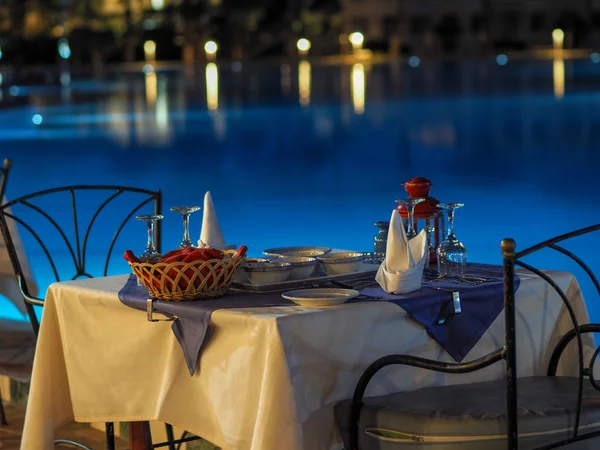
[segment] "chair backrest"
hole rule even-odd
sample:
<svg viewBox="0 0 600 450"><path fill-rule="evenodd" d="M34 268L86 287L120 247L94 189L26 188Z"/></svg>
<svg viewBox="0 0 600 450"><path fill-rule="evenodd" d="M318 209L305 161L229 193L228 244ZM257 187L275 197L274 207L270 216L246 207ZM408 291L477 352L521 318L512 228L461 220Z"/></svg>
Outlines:
<svg viewBox="0 0 600 450"><path fill-rule="evenodd" d="M557 244L561 242L596 231L600 230L600 223L555 237L516 253L516 242L512 239L504 239L501 244L504 263L505 339L505 352L507 388L506 396L507 408L508 449L516 449L518 444L517 381L515 318L515 266L519 266L541 277L559 296L573 324L573 329L565 335L553 351L547 374L554 377L561 354L571 340L576 339L578 359L578 384L577 410L573 427L573 436L565 444L579 440L585 439L586 435L580 435L579 430L583 393L583 378L588 375L593 386L600 390L600 387L593 378L593 370L586 370L586 367L593 367L594 362L600 352L600 346L594 353L589 364L585 366L584 359L582 333L600 332L600 325L592 324L580 325L567 295L549 275L525 262L521 259L548 247L565 255L580 266L590 278L600 297L600 283L591 269L584 261L572 252ZM594 437L598 433L589 433L589 438Z"/></svg>
<svg viewBox="0 0 600 450"><path fill-rule="evenodd" d="M28 236L33 243L28 250L29 260L34 256L41 262L34 267L39 271L41 263L47 263L54 281L84 277L92 278L91 271L106 277L116 242L128 222L146 205L153 205L154 214L160 214L162 207L162 192L123 186L93 186L77 185L39 191L15 199L0 205L0 227L32 326L37 335L39 324L33 305L43 306L43 299L34 297L28 288L23 263L19 258L20 244L11 233L10 221L26 232L21 232L22 237ZM160 220L155 229L155 246L160 251ZM139 228L139 242L144 242L144 227ZM110 230L113 234L107 235L106 230ZM65 267L69 268L67 277ZM94 271L89 266L96 266Z"/></svg>
<svg viewBox="0 0 600 450"><path fill-rule="evenodd" d="M10 159L4 159L3 165L0 169L0 202L3 202L5 194L7 181L8 180L8 176L12 163Z"/></svg>

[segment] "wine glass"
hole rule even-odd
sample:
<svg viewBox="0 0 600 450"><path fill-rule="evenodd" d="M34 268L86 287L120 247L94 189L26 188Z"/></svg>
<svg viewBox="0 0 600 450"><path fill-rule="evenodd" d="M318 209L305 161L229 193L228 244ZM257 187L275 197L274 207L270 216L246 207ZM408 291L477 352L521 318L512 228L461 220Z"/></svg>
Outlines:
<svg viewBox="0 0 600 450"><path fill-rule="evenodd" d="M398 203L403 204L406 208L408 213L408 217L407 221L408 225L406 233L407 239L409 240L417 236L417 232L414 225L414 213L416 205L426 200L423 198L419 198L407 197L407 198L395 200Z"/></svg>
<svg viewBox="0 0 600 450"><path fill-rule="evenodd" d="M178 248L182 249L190 247L195 247L190 239L189 230L189 216L195 212L200 210L202 208L198 206L181 206L179 207L173 207L169 209L172 211L177 212L181 214L183 222L184 230L182 242Z"/></svg>
<svg viewBox="0 0 600 450"><path fill-rule="evenodd" d="M163 215L157 214L151 214L147 215L140 215L136 216L136 219L146 222L148 236L147 241L147 245L145 251L140 255L139 260L141 262L149 262L160 255L155 246L154 239L154 229L155 223L163 218ZM143 285L138 277L137 282L138 286L143 286Z"/></svg>
<svg viewBox="0 0 600 450"><path fill-rule="evenodd" d="M448 227L446 236L443 242L441 242L437 249L437 257L438 271L440 275L463 277L465 273L467 258L467 251L465 247L456 237L454 231L454 214L456 209L464 206L464 203L441 203L436 206L448 212Z"/></svg>

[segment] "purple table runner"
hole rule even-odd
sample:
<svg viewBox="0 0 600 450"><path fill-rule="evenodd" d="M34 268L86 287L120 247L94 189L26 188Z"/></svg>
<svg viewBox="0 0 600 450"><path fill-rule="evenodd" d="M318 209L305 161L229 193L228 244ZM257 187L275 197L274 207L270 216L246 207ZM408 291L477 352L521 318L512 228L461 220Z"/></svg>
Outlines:
<svg viewBox="0 0 600 450"><path fill-rule="evenodd" d="M201 348L205 340L212 312L218 309L245 308L289 305L295 307L294 303L281 297L281 292L265 294L250 293L230 291L225 296L215 299L196 301L177 302L157 300L153 302L154 310L171 317L175 315L179 317L172 324L172 329L183 350L190 375L194 375L197 367ZM118 295L121 302L128 306L139 310L146 311L146 303L149 296L146 288L137 284L137 278L132 274L123 288L119 291Z"/></svg>
<svg viewBox="0 0 600 450"><path fill-rule="evenodd" d="M422 325L431 337L439 343L456 361L460 362L474 346L503 309L503 267L475 264L469 264L468 273L497 280L473 286L454 282L440 281L424 283L422 289L405 295L396 295L388 294L378 285L361 289L361 294L383 298L379 300L363 299L352 300L348 303L379 301L391 302L403 308L411 318ZM212 312L218 309L245 308L275 306L296 306L293 302L283 299L280 292L261 294L231 291L221 298L191 302L170 302L158 300L153 301L155 310L168 316L179 316L172 324L172 329L182 348L190 374L194 374L197 368L201 348L205 340ZM130 275L128 281L118 294L119 298L125 305L146 312L147 290L138 284L134 275ZM436 324L441 309L452 297L451 292L433 289L429 286L451 289L460 292L462 312L452 317L442 325ZM520 280L516 279L515 284L517 290Z"/></svg>

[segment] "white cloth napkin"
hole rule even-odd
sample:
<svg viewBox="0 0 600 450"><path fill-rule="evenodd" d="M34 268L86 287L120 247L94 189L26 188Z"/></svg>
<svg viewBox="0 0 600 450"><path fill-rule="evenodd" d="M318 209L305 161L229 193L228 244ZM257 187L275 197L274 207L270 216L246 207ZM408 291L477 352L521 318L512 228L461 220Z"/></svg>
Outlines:
<svg viewBox="0 0 600 450"><path fill-rule="evenodd" d="M378 283L386 292L394 294L405 294L421 288L423 270L426 262L427 236L424 229L415 237L408 241L400 215L395 209L391 217L386 250L386 257L380 266L375 278Z"/></svg>
<svg viewBox="0 0 600 450"><path fill-rule="evenodd" d="M198 247L200 248L209 247L219 249L225 249L226 245L215 210L210 191L207 191L205 195L204 202L203 218L200 238L198 242Z"/></svg>

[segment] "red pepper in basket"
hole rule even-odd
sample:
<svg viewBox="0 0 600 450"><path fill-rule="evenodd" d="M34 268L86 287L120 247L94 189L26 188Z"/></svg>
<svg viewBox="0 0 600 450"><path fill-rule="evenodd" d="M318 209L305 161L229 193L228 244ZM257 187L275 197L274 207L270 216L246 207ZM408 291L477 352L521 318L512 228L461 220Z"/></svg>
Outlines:
<svg viewBox="0 0 600 450"><path fill-rule="evenodd" d="M190 247L185 249L173 251L168 253L162 258L160 262L168 264L178 262L182 262L181 267L185 264L189 263L205 261L212 259L223 259L223 254L218 250L210 248L201 248L199 249ZM179 280L178 284L181 289L185 289L187 286L187 281L183 278ZM177 276L178 270L173 269L168 272L169 277L174 280ZM191 269L188 269L185 273L190 280L193 276L195 272ZM194 282L194 287L199 287L202 280L198 278ZM206 276L211 271L207 268L203 268L202 273ZM167 281L167 285L169 285L170 281Z"/></svg>
<svg viewBox="0 0 600 450"><path fill-rule="evenodd" d="M240 246L235 255L235 257L244 257L246 254L248 249L247 246L241 245L243 246Z"/></svg>
<svg viewBox="0 0 600 450"><path fill-rule="evenodd" d="M129 250L126 250L124 254L124 259L131 263L138 263L139 261L139 260L133 252L134 251Z"/></svg>
<svg viewBox="0 0 600 450"><path fill-rule="evenodd" d="M211 248L203 248L195 251L187 255L187 256L184 260L185 263L189 263L197 261L206 261L214 259L222 260L224 257L223 253L218 250ZM202 275L208 276L210 272L210 268L204 267L201 271ZM194 282L194 287L199 287L202 282L201 278L197 278ZM185 274L192 278L194 272L190 269ZM209 285L212 283L212 277L209 277L207 281Z"/></svg>
<svg viewBox="0 0 600 450"><path fill-rule="evenodd" d="M196 250L194 247L189 247L182 249L178 249L172 250L163 255L159 261L160 262L166 262L167 259L171 262L179 260L183 260L184 256ZM180 259L176 259L175 257L180 257Z"/></svg>

